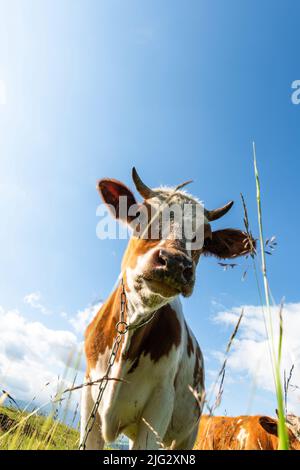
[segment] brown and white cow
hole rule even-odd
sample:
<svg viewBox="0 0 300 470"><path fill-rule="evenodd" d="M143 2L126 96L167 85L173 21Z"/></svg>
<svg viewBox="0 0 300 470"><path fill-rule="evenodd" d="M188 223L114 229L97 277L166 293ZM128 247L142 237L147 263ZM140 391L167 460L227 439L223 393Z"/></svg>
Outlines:
<svg viewBox="0 0 300 470"><path fill-rule="evenodd" d="M201 411L199 404L204 396L204 368L201 350L183 315L179 295L188 296L192 294L195 281L195 270L201 254L217 256L221 258L231 258L249 253L250 247L245 245L246 233L232 229L212 231L209 223L224 215L232 206L232 202L222 208L205 212L203 232L205 244L198 250L188 251L186 238L177 239L175 233L182 221L172 224L169 238L154 239L132 235L122 261L122 274L126 292L126 320L129 325L136 327L153 317L150 322L139 328L130 330L124 337L111 372L111 377L123 380L109 382L99 407L95 425L88 436L86 448L101 449L105 442L114 441L121 432L128 436L131 449L155 449L161 446L177 449L192 449L197 435L197 424ZM85 349L87 364L86 381L98 380L104 375L116 332L115 328L120 316L120 305L121 285L119 284L107 300L86 330ZM137 189L144 199L139 206L143 210L157 209L171 199L180 205L188 204L199 205L199 201L184 191L167 188L150 189L141 180L133 168L133 179ZM120 196L126 197L129 208L137 202L131 190L122 183L113 179L101 179L98 184L98 189L104 202L114 208L116 217L130 225L133 220L128 211L124 217L119 209ZM98 385L84 387L81 411L81 441L85 433L86 424L98 392Z"/></svg>
<svg viewBox="0 0 300 470"><path fill-rule="evenodd" d="M278 445L277 420L267 416L242 416L234 417L201 415L198 433L194 449L199 450L278 450ZM295 450L300 450L300 442L292 431L288 429L290 449Z"/></svg>

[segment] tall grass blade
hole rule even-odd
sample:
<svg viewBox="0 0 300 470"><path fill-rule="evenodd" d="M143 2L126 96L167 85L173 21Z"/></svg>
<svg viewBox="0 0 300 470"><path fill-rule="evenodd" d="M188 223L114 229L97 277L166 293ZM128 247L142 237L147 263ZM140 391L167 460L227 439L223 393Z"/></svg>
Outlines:
<svg viewBox="0 0 300 470"><path fill-rule="evenodd" d="M284 405L284 401L281 380L280 373L280 369L282 346L283 331L282 326L282 307L280 314L280 322L279 341L277 353L277 357L275 350L273 330L273 324L270 306L270 294L267 271L265 252L265 246L263 234L262 212L261 203L261 192L259 174L257 165L256 150L255 144L253 141L253 147L254 169L256 185L256 192L257 206L259 230L259 237L260 241L262 270L266 307L268 312L270 332L271 337L273 366L275 374L275 385L278 413L278 433L279 443L278 450L289 450L289 440L285 422Z"/></svg>

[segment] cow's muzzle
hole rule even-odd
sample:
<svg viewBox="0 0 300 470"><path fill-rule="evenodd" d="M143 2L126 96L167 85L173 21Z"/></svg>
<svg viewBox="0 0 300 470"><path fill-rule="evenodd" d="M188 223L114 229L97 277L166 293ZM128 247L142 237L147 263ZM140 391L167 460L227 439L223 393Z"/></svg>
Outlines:
<svg viewBox="0 0 300 470"><path fill-rule="evenodd" d="M151 268L145 278L160 294L160 290L164 294L170 293L166 296L170 296L182 293L185 297L191 294L194 286L195 278L195 269L194 262L183 252L173 249L158 249L153 254L151 261Z"/></svg>

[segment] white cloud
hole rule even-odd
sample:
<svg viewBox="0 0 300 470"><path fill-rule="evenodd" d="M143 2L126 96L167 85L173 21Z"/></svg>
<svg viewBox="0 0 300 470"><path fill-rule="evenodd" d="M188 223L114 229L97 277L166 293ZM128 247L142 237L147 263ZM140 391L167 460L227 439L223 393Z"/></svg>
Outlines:
<svg viewBox="0 0 300 470"><path fill-rule="evenodd" d="M100 301L96 303L87 307L83 310L78 311L77 314L73 317L69 319L70 324L71 324L74 329L78 334L83 335L86 328L91 321L97 313L103 303Z"/></svg>
<svg viewBox="0 0 300 470"><path fill-rule="evenodd" d="M47 402L56 392L58 384L58 376L62 377L69 365L74 364L79 350L82 346L72 332L63 330L55 330L48 328L41 323L29 321L17 310L6 311L0 307L0 319L1 323L0 338L0 377L1 387L9 392L14 398L28 402L36 395L39 403ZM71 368L65 379L66 386L71 382L76 372ZM72 399L78 399L75 394ZM82 363L79 368L82 369Z"/></svg>
<svg viewBox="0 0 300 470"><path fill-rule="evenodd" d="M6 389L15 399L24 401L28 403L35 397L38 404L47 403L56 395L58 388L66 388L70 386L76 374L76 385L82 383L85 369L85 361L83 351L83 343L81 337L87 325L98 311L103 303L99 301L79 311L73 317L62 310L58 315L72 325L74 332L66 330L56 330L46 327L42 322L28 320L19 310L6 310L0 306L0 321L2 326L0 332L0 389ZM52 313L41 301L42 295L38 292L32 292L24 297L23 302L45 315ZM75 408L75 404L79 399L80 391L72 392L71 407Z"/></svg>
<svg viewBox="0 0 300 470"><path fill-rule="evenodd" d="M33 308L39 310L43 315L47 315L51 313L40 301L41 299L41 294L38 292L32 292L34 293L27 294L24 298L24 302L29 305Z"/></svg>
<svg viewBox="0 0 300 470"><path fill-rule="evenodd" d="M102 304L99 300L98 302L82 310L78 311L76 315L72 317L63 311L59 313L60 317L65 319L72 325L74 332L66 330L55 330L47 327L40 322L29 321L19 310L11 310L7 311L0 306L0 321L2 326L0 332L0 381L1 389L7 390L15 399L30 402L35 396L38 404L49 402L51 397L55 396L59 382L63 378L65 388L70 385L77 373L76 385L83 381L83 375L85 368L85 362L83 352L83 345L81 337L87 325L98 311ZM41 293L33 292L24 297L23 302L45 315L52 313L41 302ZM73 392L71 407L78 400L80 392Z"/></svg>
<svg viewBox="0 0 300 470"><path fill-rule="evenodd" d="M269 344L266 338L266 329L262 309L261 307L246 305L239 308L234 308L230 311L220 311L214 318L215 322L228 326L233 330L236 324L242 309L244 309L244 317L242 320L238 334L232 346L228 363L228 368L232 373L245 374L256 382L257 386L268 391L274 392L274 383L269 348ZM283 311L283 338L282 361L282 376L285 369L288 374L293 364L294 364L293 376L291 382L295 385L300 385L300 303L291 303L285 305ZM275 348L277 354L277 348L279 336L279 306L271 307L271 315L273 327ZM289 404L290 410L300 414L300 396L299 392L291 390L289 394ZM266 312L266 323L270 332L268 315Z"/></svg>

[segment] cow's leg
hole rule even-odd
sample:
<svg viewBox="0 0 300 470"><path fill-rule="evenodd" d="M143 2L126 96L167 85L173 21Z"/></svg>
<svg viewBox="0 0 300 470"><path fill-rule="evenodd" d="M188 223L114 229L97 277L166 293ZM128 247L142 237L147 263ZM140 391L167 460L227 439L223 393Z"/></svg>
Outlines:
<svg viewBox="0 0 300 470"><path fill-rule="evenodd" d="M154 450L162 447L162 442L169 425L173 411L174 399L174 392L168 383L168 386L157 388L152 395L145 407L138 427L137 435L134 441L133 440L130 447L132 450L145 449Z"/></svg>
<svg viewBox="0 0 300 470"><path fill-rule="evenodd" d="M190 433L187 437L173 447L172 446L172 450L192 450L194 446L197 437L198 429L198 424Z"/></svg>
<svg viewBox="0 0 300 470"><path fill-rule="evenodd" d="M91 392L91 386L83 387L81 401L81 412L80 435L80 444L85 436L87 422L93 407L94 403ZM97 413L95 418L93 427L88 435L85 448L87 450L102 450L104 446L104 441L102 437L101 426L101 422L99 414Z"/></svg>

